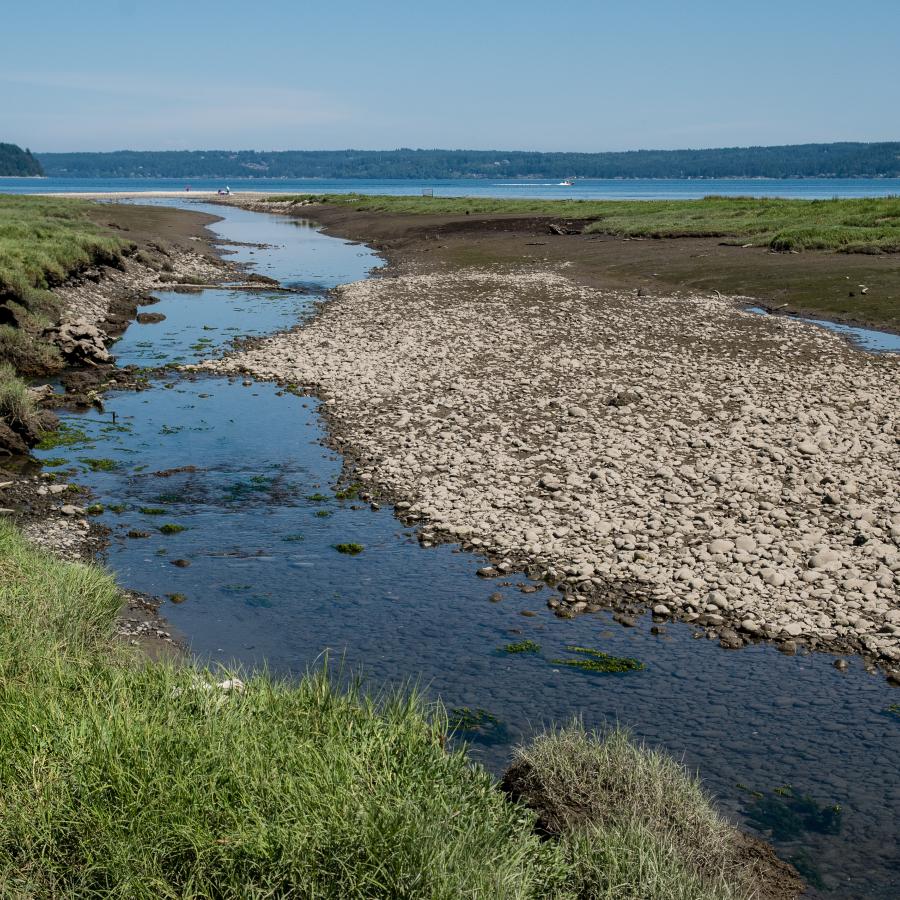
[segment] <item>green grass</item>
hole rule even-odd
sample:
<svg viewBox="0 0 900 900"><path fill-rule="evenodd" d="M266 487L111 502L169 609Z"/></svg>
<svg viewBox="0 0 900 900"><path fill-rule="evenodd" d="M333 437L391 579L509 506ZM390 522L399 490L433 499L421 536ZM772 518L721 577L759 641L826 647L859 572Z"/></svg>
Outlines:
<svg viewBox="0 0 900 900"><path fill-rule="evenodd" d="M0 194L0 296L11 298L26 306L45 299L47 289L62 282L74 272L91 265L101 264L116 265L129 244L89 221L90 204L76 199L63 199Z"/></svg>
<svg viewBox="0 0 900 900"><path fill-rule="evenodd" d="M14 431L32 433L37 432L37 410L24 381L17 377L14 367L8 362L0 361L0 421L6 422Z"/></svg>
<svg viewBox="0 0 900 900"><path fill-rule="evenodd" d="M589 898L744 899L743 872L730 863L727 829L694 781L669 757L637 747L618 731L604 740L574 728L545 736L516 756L523 802L512 802L483 768L470 762L462 748L446 749L452 723L443 708L410 691L370 696L344 678L341 688L323 670L289 683L261 673L236 683L232 674L182 662L147 663L110 639L121 596L112 578L96 566L62 562L29 545L12 525L0 521L0 864L0 895L6 898L255 898L392 898L566 900ZM538 837L537 818L558 828L549 841ZM465 710L463 717L480 726L490 714Z"/></svg>
<svg viewBox="0 0 900 900"><path fill-rule="evenodd" d="M634 743L622 728L603 735L589 734L579 724L540 735L530 746L516 749L513 763L503 785L538 813L542 831L562 837L582 878L582 896L620 900L643 900L647 898L733 898L752 894L751 877L736 852L732 827L713 809L698 780L666 754Z"/></svg>
<svg viewBox="0 0 900 900"><path fill-rule="evenodd" d="M402 214L539 216L590 221L586 231L636 237L715 237L786 250L818 249L851 252L900 252L900 197L856 199L808 200L712 196L699 200L670 201L509 200L488 198L441 198L323 194L292 197L281 195L268 198L269 202L308 199L339 206L350 206L359 211Z"/></svg>
<svg viewBox="0 0 900 900"><path fill-rule="evenodd" d="M131 245L96 225L89 219L90 203L72 199L57 199L0 194L0 299L14 314L18 327L0 326L0 356L12 362L21 373L34 374L61 368L62 362L57 351L39 338L40 330L58 318L59 304L51 289L81 269L98 264L118 265Z"/></svg>

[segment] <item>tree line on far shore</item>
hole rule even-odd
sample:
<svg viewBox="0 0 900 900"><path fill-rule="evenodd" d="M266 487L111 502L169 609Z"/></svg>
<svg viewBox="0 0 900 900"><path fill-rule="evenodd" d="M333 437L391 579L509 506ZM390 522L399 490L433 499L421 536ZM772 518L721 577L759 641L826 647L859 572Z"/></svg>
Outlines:
<svg viewBox="0 0 900 900"><path fill-rule="evenodd" d="M298 151L137 151L50 153L37 154L47 175L67 177L238 178L380 178L435 179L471 177L492 178L628 178L835 177L900 177L900 142L884 143L841 143L688 150L644 150L596 153L450 150L430 149Z"/></svg>
<svg viewBox="0 0 900 900"><path fill-rule="evenodd" d="M38 160L32 155L31 151L9 143L0 143L0 176L17 176L22 177L44 175L43 170Z"/></svg>

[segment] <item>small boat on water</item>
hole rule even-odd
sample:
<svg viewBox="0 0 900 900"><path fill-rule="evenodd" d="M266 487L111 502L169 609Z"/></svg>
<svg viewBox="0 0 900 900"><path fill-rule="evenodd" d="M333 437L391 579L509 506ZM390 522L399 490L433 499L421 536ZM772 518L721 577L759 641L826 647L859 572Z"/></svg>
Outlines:
<svg viewBox="0 0 900 900"><path fill-rule="evenodd" d="M570 179L567 178L560 182L558 186L574 186L574 177Z"/></svg>

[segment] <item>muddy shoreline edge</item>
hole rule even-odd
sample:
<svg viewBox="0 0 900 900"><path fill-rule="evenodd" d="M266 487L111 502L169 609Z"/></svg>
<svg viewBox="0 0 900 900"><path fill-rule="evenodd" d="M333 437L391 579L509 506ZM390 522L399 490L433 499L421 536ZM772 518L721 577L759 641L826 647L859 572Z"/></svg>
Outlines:
<svg viewBox="0 0 900 900"><path fill-rule="evenodd" d="M227 250L206 227L219 219L207 213L136 204L96 204L94 220L127 235L137 246L121 268L101 266L77 272L53 290L62 303L61 323L76 323L76 334L89 350L102 353L108 343L112 345L154 300L153 291L193 291L199 289L192 282L216 284L244 277L244 269L227 260ZM91 515L94 496L89 490L60 479L31 455L0 458L0 483L8 484L0 493L0 506L12 508L8 516L33 544L63 559L88 562L102 561L112 533ZM142 384L130 369L116 366L114 355L108 362L73 356L59 377L64 391L43 397L40 407L47 410L101 408L106 390L142 390ZM185 654L187 644L160 612L164 599L122 586L123 605L116 626L116 636L152 659Z"/></svg>

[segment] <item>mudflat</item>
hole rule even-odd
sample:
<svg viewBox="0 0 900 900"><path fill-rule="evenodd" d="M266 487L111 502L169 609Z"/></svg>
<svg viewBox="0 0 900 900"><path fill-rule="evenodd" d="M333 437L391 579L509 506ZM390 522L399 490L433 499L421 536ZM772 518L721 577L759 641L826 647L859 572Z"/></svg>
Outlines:
<svg viewBox="0 0 900 900"><path fill-rule="evenodd" d="M812 250L797 252L773 252L763 246L743 247L714 238L638 238L590 233L558 235L550 232L551 225L580 232L585 222L559 218L494 215L489 217L378 213L317 204L308 213L336 234L367 242L389 258L399 271L444 271L466 266L498 266L515 268L523 264L567 265L567 277L601 289L640 289L644 291L702 290L747 297L786 314L813 315L836 321L900 333L900 253L885 253L874 255ZM279 202L259 205L276 212Z"/></svg>

